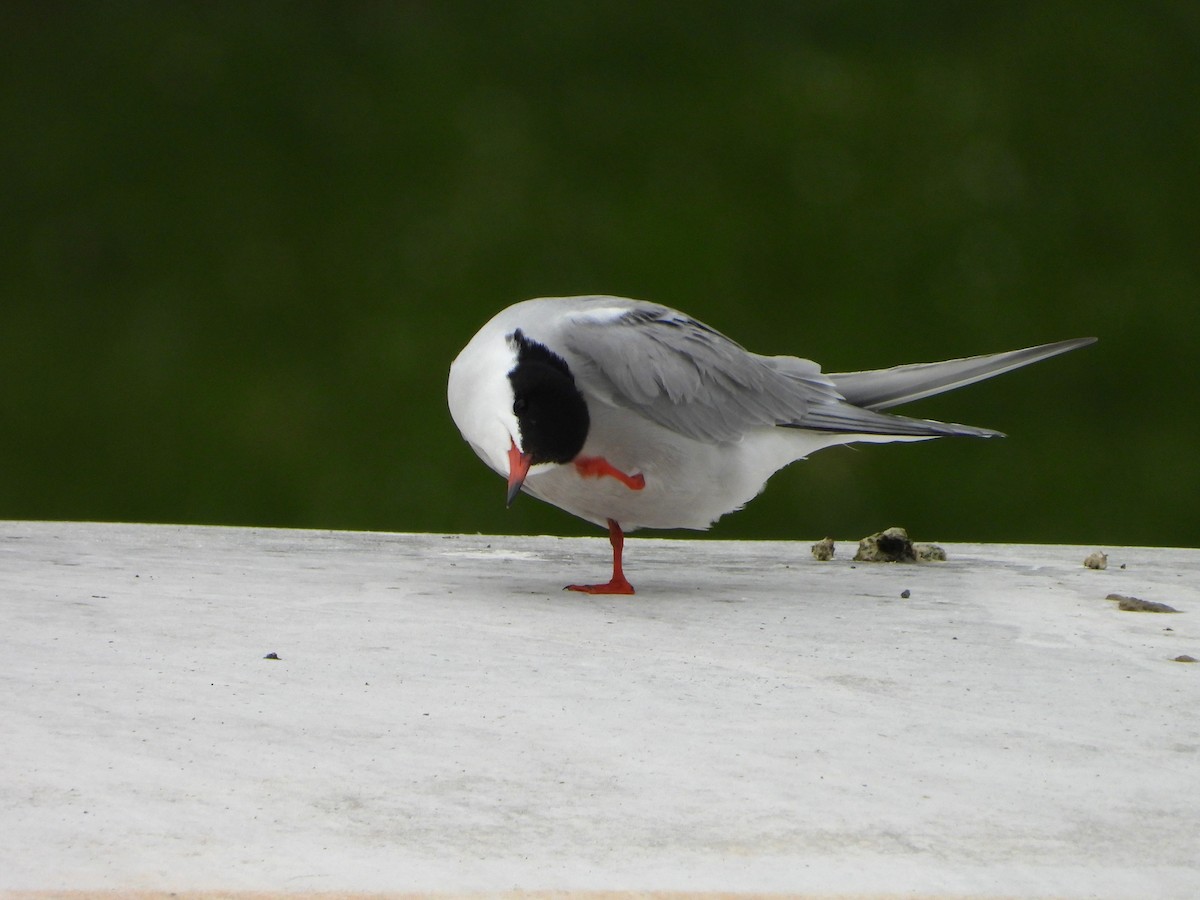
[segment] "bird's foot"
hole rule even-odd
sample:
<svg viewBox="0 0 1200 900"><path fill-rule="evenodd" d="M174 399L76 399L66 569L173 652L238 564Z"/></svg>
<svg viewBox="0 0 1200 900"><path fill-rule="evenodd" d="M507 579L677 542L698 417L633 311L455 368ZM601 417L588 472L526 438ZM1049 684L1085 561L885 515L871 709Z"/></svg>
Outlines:
<svg viewBox="0 0 1200 900"><path fill-rule="evenodd" d="M642 490L645 486L645 477L640 473L630 475L616 468L603 457L578 457L574 462L575 468L582 477L601 477L606 476L615 478L631 490Z"/></svg>
<svg viewBox="0 0 1200 900"><path fill-rule="evenodd" d="M587 585L568 584L563 590L585 593L595 595L635 595L634 587L624 578L622 577L603 584Z"/></svg>
<svg viewBox="0 0 1200 900"><path fill-rule="evenodd" d="M608 519L609 535L613 553L613 573L609 582L603 584L589 585L568 585L563 589L596 595L633 595L636 591L623 574L622 561L624 542L624 534L619 524L614 519ZM607 466L607 462L600 460ZM638 475L638 480L643 477Z"/></svg>

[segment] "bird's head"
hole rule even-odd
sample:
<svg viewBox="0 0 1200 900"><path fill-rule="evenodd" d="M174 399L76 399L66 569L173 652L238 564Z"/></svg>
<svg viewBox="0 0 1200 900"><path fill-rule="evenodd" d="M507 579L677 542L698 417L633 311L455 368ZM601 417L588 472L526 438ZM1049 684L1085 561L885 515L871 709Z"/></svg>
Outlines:
<svg viewBox="0 0 1200 900"><path fill-rule="evenodd" d="M451 366L448 389L449 409L460 432L484 462L508 479L507 503L512 503L532 469L570 462L580 452L586 440L590 423L587 405L564 358L516 328L506 332L484 329L467 345Z"/></svg>

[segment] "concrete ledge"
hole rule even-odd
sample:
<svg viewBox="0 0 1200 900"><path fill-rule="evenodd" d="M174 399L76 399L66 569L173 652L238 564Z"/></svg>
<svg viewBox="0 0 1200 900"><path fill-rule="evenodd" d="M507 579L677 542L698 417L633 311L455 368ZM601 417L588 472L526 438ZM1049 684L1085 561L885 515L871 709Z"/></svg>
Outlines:
<svg viewBox="0 0 1200 900"><path fill-rule="evenodd" d="M586 891L774 892L828 896L1193 897L1200 882L1200 666L1173 660L1200 654L1200 550L946 544L949 562L918 565L861 564L813 561L808 541L759 543L630 539L626 559L638 596L600 599L561 592L563 583L605 577L609 547L603 539L437 536L153 526L0 522L0 891L56 896L65 891L267 893ZM1171 604L1181 615L1122 612L1105 598L1111 591ZM1081 560L1094 548L1110 552L1107 571L1083 569Z"/></svg>

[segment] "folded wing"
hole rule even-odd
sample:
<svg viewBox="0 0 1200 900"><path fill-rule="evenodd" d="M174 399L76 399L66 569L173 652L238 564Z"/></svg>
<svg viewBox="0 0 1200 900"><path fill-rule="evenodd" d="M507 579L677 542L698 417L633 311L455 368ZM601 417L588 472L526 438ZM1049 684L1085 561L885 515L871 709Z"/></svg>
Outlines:
<svg viewBox="0 0 1200 900"><path fill-rule="evenodd" d="M887 414L879 410L960 387L1093 342L1086 338L1005 353L866 372L823 374L816 363L794 357L766 357L751 353L713 329L669 307L626 301L600 318L583 311L565 332L564 340L599 395L683 435L700 440L720 442L738 440L752 427L775 426L835 433L929 437L952 435L991 437L1001 433L988 429Z"/></svg>

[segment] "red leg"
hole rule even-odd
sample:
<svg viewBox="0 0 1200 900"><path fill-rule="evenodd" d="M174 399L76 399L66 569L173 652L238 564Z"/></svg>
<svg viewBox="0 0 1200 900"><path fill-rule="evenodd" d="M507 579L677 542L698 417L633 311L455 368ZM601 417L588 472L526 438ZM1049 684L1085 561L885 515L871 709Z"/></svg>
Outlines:
<svg viewBox="0 0 1200 900"><path fill-rule="evenodd" d="M598 478L606 476L614 478L622 483L631 490L640 491L645 487L645 477L640 473L630 475L616 468L603 457L581 457L574 459L575 468L582 477L593 477Z"/></svg>
<svg viewBox="0 0 1200 900"><path fill-rule="evenodd" d="M623 574L622 563L624 540L623 533L618 523L612 519L608 519L610 542L613 552L613 572L611 580L607 583L594 585L569 585L564 589L591 594L616 594L631 595L635 593L633 586L628 581Z"/></svg>

